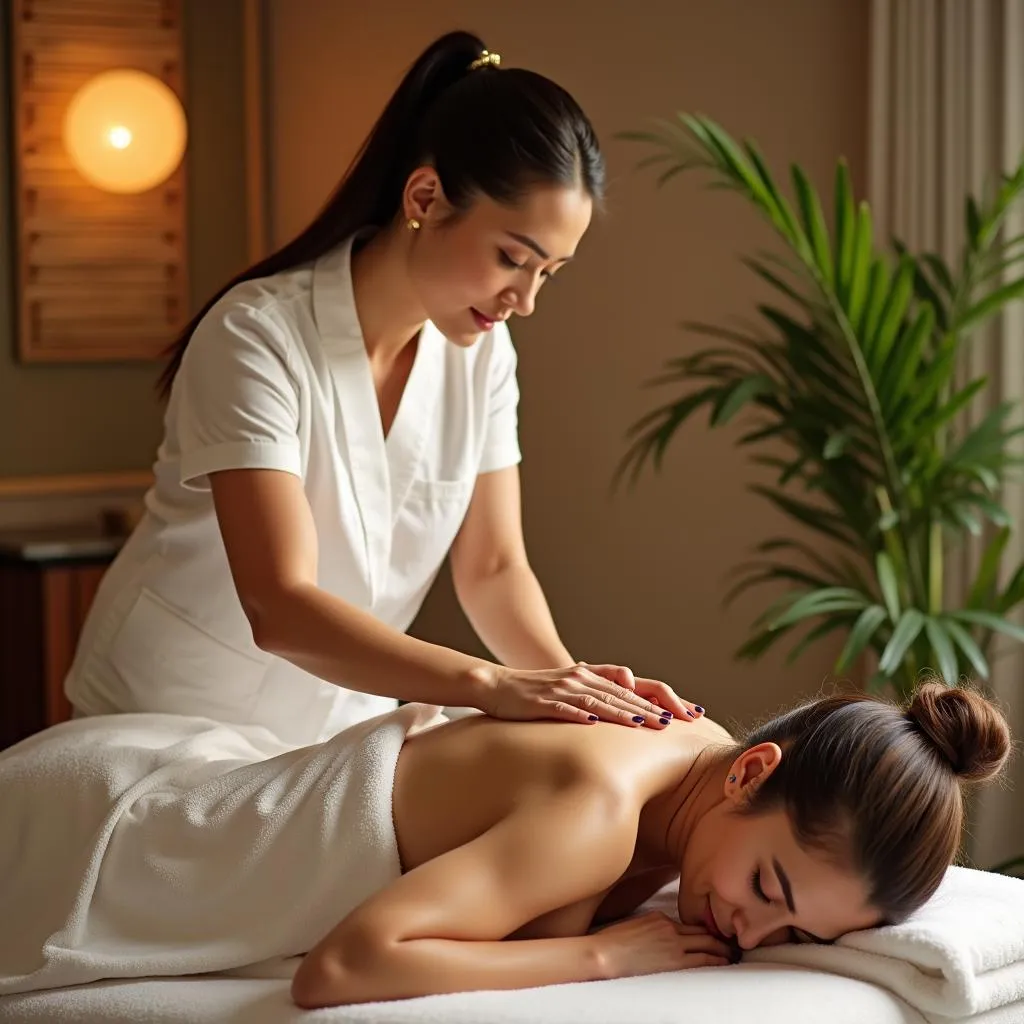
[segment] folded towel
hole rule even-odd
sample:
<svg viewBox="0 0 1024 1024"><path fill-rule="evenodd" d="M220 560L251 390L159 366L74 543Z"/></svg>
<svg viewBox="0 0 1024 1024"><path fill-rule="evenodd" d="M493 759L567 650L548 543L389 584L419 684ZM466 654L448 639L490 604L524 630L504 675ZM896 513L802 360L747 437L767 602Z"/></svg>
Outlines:
<svg viewBox="0 0 1024 1024"><path fill-rule="evenodd" d="M1024 1022L1024 881L1002 875L951 866L934 898L903 924L847 934L833 946L789 945L758 949L744 955L744 961L808 966L879 984L896 993L936 1024L979 1014L978 1024L988 1021Z"/></svg>
<svg viewBox="0 0 1024 1024"><path fill-rule="evenodd" d="M395 763L407 735L443 721L437 707L413 704L357 725L320 744L288 749L266 731L238 729L204 719L169 715L122 715L74 720L30 737L0 755L0 995L73 985L101 979L212 972L304 953L355 906L401 873L391 811Z"/></svg>

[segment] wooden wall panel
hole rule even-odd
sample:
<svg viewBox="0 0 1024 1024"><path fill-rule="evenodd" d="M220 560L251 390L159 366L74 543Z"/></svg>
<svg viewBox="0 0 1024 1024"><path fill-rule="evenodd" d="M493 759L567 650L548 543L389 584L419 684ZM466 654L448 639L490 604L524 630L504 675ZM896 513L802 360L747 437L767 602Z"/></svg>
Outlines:
<svg viewBox="0 0 1024 1024"><path fill-rule="evenodd" d="M118 195L95 188L78 174L62 146L63 115L75 91L100 71L130 67L153 74L183 97L183 57L180 0L13 0L11 77L14 102L14 153L19 355L24 361L146 360L156 358L183 326L187 316L185 173L182 164L164 184L139 195Z"/></svg>

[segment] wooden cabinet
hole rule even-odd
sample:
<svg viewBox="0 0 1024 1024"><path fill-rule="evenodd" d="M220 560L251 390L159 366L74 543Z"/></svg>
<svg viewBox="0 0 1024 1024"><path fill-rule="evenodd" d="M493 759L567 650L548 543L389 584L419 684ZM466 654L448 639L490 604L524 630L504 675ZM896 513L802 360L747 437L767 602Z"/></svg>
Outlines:
<svg viewBox="0 0 1024 1024"><path fill-rule="evenodd" d="M8 539L0 544L0 749L33 733L70 717L70 707L63 693L64 680L71 663L84 619L117 545L93 542L83 554L72 540L47 546Z"/></svg>

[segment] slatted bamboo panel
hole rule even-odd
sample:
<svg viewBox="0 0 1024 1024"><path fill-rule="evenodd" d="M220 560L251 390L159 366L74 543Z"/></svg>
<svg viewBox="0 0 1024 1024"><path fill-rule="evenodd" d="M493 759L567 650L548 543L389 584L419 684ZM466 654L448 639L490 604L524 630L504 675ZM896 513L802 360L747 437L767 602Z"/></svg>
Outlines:
<svg viewBox="0 0 1024 1024"><path fill-rule="evenodd" d="M79 175L62 146L63 114L76 90L99 72L130 67L154 75L183 97L183 65L180 0L13 0L11 73L13 80L16 247L18 266L18 333L20 358L33 362L143 360L156 358L184 325L187 314L185 167L180 166L164 184L142 194L118 195L96 188Z"/></svg>

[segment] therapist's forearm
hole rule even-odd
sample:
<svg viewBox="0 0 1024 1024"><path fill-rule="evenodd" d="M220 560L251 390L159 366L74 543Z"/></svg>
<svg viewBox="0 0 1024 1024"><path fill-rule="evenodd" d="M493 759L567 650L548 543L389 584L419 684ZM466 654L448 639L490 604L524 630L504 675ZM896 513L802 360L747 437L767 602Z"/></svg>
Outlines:
<svg viewBox="0 0 1024 1024"><path fill-rule="evenodd" d="M575 661L560 639L540 583L527 563L511 563L492 572L461 580L455 579L455 589L463 610L480 639L503 665L522 669L548 669L572 665Z"/></svg>
<svg viewBox="0 0 1024 1024"><path fill-rule="evenodd" d="M477 706L500 670L491 662L408 636L380 622L375 617L308 583L262 596L258 606L247 607L256 645L327 681L354 690L411 701L454 706Z"/></svg>

